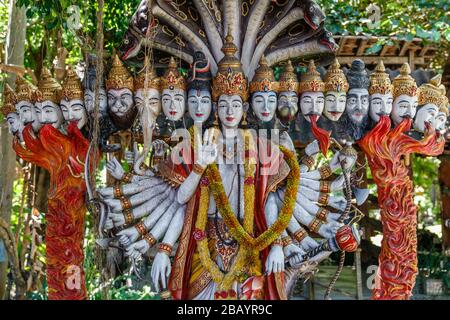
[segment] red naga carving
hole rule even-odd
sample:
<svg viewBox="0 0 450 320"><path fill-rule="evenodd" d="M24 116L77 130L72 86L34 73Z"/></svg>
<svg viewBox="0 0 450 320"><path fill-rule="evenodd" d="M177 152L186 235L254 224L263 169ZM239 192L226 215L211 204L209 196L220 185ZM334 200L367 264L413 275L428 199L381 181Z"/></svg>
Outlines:
<svg viewBox="0 0 450 320"><path fill-rule="evenodd" d="M417 209L413 201L413 185L408 175L408 170L401 158L406 155L413 153L418 153L430 156L436 156L443 152L445 142L443 137L429 130L420 142L403 133L409 131L412 123L412 119L406 119L391 131L391 122L389 116L382 116L378 124L364 137L358 143L367 156L368 162L375 182L378 188L378 201L381 212L381 219L383 227L383 237L379 262L379 266L376 284L371 297L377 300L391 299L404 300L411 297L417 273L417 219L416 215Z"/></svg>
<svg viewBox="0 0 450 320"><path fill-rule="evenodd" d="M48 288L48 298L54 300L77 300L86 299L86 290L83 264L84 260L83 248L84 230L84 222L86 210L85 203L86 186L82 173L89 142L81 133L74 122L68 126L68 134L66 136L50 125L44 125L39 132L38 139L33 135L31 126L27 126L23 133L26 149L15 139L13 143L13 147L19 157L26 161L33 163L47 170L50 174L50 187L48 197L48 211L46 215L46 233L45 237L47 265L46 269Z"/></svg>

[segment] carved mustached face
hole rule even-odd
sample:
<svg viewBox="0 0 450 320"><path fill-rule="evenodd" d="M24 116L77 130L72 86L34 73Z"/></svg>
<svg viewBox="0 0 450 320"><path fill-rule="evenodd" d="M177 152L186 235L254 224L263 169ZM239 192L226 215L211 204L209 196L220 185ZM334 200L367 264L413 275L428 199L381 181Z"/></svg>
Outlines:
<svg viewBox="0 0 450 320"><path fill-rule="evenodd" d="M374 122L378 122L380 120L380 116L383 115L390 115L392 111L392 106L393 100L392 95L388 94L382 94L376 93L370 96L370 104L369 115Z"/></svg>
<svg viewBox="0 0 450 320"><path fill-rule="evenodd" d="M125 116L128 112L134 105L133 95L130 89L124 88L126 89L120 89L118 90L114 89L108 90L108 106L111 112L115 114L116 116L121 117Z"/></svg>
<svg viewBox="0 0 450 320"><path fill-rule="evenodd" d="M211 93L207 90L200 90L192 89L188 91L188 111L190 116L194 121L196 123L204 123L209 117L211 113L212 109Z"/></svg>
<svg viewBox="0 0 450 320"><path fill-rule="evenodd" d="M51 124L54 128L59 129L64 119L61 109L58 105L51 101L44 101L42 102L38 102L35 107L37 116L39 120L42 125Z"/></svg>
<svg viewBox="0 0 450 320"><path fill-rule="evenodd" d="M367 89L359 88L350 89L347 95L346 109L346 113L347 113L351 121L356 124L362 124L364 120L368 113L369 107L369 95Z"/></svg>
<svg viewBox="0 0 450 320"><path fill-rule="evenodd" d="M435 122L435 126L437 131L441 132L445 131L446 127L447 115L443 112L439 112L437 116L436 117Z"/></svg>
<svg viewBox="0 0 450 320"><path fill-rule="evenodd" d="M95 105L94 104L95 99L95 95L94 91L89 90L85 90L84 97L85 107L89 114L93 114L94 112ZM107 97L106 90L102 88L100 88L99 93L99 113L101 114L105 114L107 109L108 101Z"/></svg>
<svg viewBox="0 0 450 320"><path fill-rule="evenodd" d="M314 115L321 116L324 109L324 96L323 92L305 92L301 94L300 103L300 108L303 115L308 122L310 122L309 116Z"/></svg>
<svg viewBox="0 0 450 320"><path fill-rule="evenodd" d="M345 110L346 105L347 97L345 92L339 92L331 91L326 93L325 100L325 105L323 113L329 120L334 121L338 121L342 115Z"/></svg>
<svg viewBox="0 0 450 320"><path fill-rule="evenodd" d="M279 119L285 122L292 121L295 117L298 111L298 96L295 92L289 91L284 91L279 94L278 98L278 102L277 111Z"/></svg>
<svg viewBox="0 0 450 320"><path fill-rule="evenodd" d="M150 114L154 121L159 114L160 114L161 110L160 94L158 90L152 88L146 89L148 90L140 89L137 90L135 96L135 102L136 106L140 111L145 107L149 112L149 116Z"/></svg>
<svg viewBox="0 0 450 320"><path fill-rule="evenodd" d="M84 106L82 101L78 99L71 100L67 100L63 99L60 104L62 113L64 117L65 121L70 122L75 121L79 129L83 128L87 123L87 112Z"/></svg>
<svg viewBox="0 0 450 320"><path fill-rule="evenodd" d="M277 97L275 92L271 91L267 92L257 92L253 93L252 98L252 107L253 111L257 118L263 122L268 122L272 120L275 114L277 107Z"/></svg>
<svg viewBox="0 0 450 320"><path fill-rule="evenodd" d="M429 103L431 104L426 104L419 108L415 117L414 124L414 129L418 131L419 132L425 132L426 128L426 123L428 123L432 129L436 129L436 115L437 117L439 111L438 107L434 104Z"/></svg>
<svg viewBox="0 0 450 320"><path fill-rule="evenodd" d="M417 108L417 96L400 95L395 99L393 103L393 107L391 117L395 125L399 124L406 118L414 118L416 114Z"/></svg>
<svg viewBox="0 0 450 320"><path fill-rule="evenodd" d="M39 130L42 126L39 121L38 117L36 113L35 106L31 103L27 101L19 101L16 105L16 110L18 111L20 119L24 125L31 124L34 132L38 132Z"/></svg>
<svg viewBox="0 0 450 320"><path fill-rule="evenodd" d="M185 98L186 94L184 90L180 89L174 89L172 90L168 89L164 89L162 93L162 109L164 114L168 120L172 121L176 121L180 120L183 116L185 112Z"/></svg>
<svg viewBox="0 0 450 320"><path fill-rule="evenodd" d="M222 124L225 128L237 128L242 119L244 111L244 105L242 99L239 95L221 95L219 98L217 106L218 106L218 115L220 120Z"/></svg>
<svg viewBox="0 0 450 320"><path fill-rule="evenodd" d="M13 112L8 114L6 120L8 124L9 130L10 133L14 135L15 135L23 131L24 126L22 122L18 113Z"/></svg>

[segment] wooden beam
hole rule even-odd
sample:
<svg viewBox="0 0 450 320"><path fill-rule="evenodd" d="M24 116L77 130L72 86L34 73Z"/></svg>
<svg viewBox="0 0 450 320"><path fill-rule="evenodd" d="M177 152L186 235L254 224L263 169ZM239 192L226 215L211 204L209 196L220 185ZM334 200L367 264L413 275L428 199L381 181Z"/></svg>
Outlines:
<svg viewBox="0 0 450 320"><path fill-rule="evenodd" d="M411 41L405 41L400 51L399 56L404 56L407 50L408 50L411 43Z"/></svg>
<svg viewBox="0 0 450 320"><path fill-rule="evenodd" d="M338 56L339 62L342 64L351 64L353 60L357 59L361 59L362 60L367 64L375 64L379 62L381 60L383 60L384 64L387 65L400 65L406 62L410 63L409 62L409 58L408 56L400 57L393 57L387 56L383 57L377 56ZM424 59L423 57L415 57L414 60L415 64L425 64Z"/></svg>
<svg viewBox="0 0 450 320"><path fill-rule="evenodd" d="M362 40L360 44L359 45L356 55L359 56L363 55L365 51L365 50L368 46L367 45L368 40Z"/></svg>
<svg viewBox="0 0 450 320"><path fill-rule="evenodd" d="M338 55L338 57L343 49L344 45L346 41L346 38L345 37L341 37L339 40L338 47L339 45L338 51L337 49L336 55Z"/></svg>

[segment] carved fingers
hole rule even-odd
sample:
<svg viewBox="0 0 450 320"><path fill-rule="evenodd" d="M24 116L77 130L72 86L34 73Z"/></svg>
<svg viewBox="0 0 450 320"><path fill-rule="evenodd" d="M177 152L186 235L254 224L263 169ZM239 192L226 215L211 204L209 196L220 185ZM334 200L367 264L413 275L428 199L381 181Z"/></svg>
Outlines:
<svg viewBox="0 0 450 320"><path fill-rule="evenodd" d="M136 241L139 237L139 233L135 227L132 227L121 231L117 234L119 237L119 242L122 246L127 247Z"/></svg>
<svg viewBox="0 0 450 320"><path fill-rule="evenodd" d="M171 266L169 256L164 253L158 252L156 255L152 265L151 273L151 277L154 285L157 292L167 287L167 282L170 275L171 270Z"/></svg>
<svg viewBox="0 0 450 320"><path fill-rule="evenodd" d="M145 254L147 253L150 248L149 244L144 240L140 240L130 245L126 248L125 255L136 260L140 258Z"/></svg>
<svg viewBox="0 0 450 320"><path fill-rule="evenodd" d="M311 156L319 153L320 149L319 144L317 140L315 140L313 141L307 145L305 149L305 153L309 156Z"/></svg>
<svg viewBox="0 0 450 320"><path fill-rule="evenodd" d="M291 266L295 266L299 264L303 261L303 257L302 256L306 253L303 249L298 246L294 244L290 244L283 248L285 257L287 258Z"/></svg>
<svg viewBox="0 0 450 320"><path fill-rule="evenodd" d="M331 221L327 223L321 225L318 231L319 234L323 237L327 239L334 237L339 228L343 227L343 223L340 223L335 221Z"/></svg>
<svg viewBox="0 0 450 320"><path fill-rule="evenodd" d="M279 272L284 272L285 267L284 266L284 257L283 248L279 245L273 245L271 249L268 257L266 261L266 273L269 274Z"/></svg>
<svg viewBox="0 0 450 320"><path fill-rule="evenodd" d="M113 156L111 160L107 162L106 166L109 173L117 180L121 180L125 172L120 163L117 159Z"/></svg>
<svg viewBox="0 0 450 320"><path fill-rule="evenodd" d="M159 158L163 158L165 156L166 152L169 148L169 145L165 142L162 140L155 140L152 144L152 145L154 152L154 156Z"/></svg>
<svg viewBox="0 0 450 320"><path fill-rule="evenodd" d="M311 250L315 248L319 245L319 243L309 236L306 236L300 243L300 244L302 248L305 252Z"/></svg>

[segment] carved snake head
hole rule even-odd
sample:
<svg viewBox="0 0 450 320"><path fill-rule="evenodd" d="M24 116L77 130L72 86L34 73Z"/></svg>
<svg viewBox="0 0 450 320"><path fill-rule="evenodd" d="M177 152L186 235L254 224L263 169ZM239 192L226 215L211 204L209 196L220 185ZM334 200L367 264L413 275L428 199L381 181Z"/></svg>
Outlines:
<svg viewBox="0 0 450 320"><path fill-rule="evenodd" d="M325 19L325 15L323 11L321 10L320 6L315 3L315 2L311 0L309 1L304 2L303 6L304 14L304 19L313 30L316 30L321 24Z"/></svg>
<svg viewBox="0 0 450 320"><path fill-rule="evenodd" d="M329 50L333 52L337 50L338 48L338 46L334 40L332 33L324 28L324 30L320 35L318 39L318 42L322 45L323 45L330 49Z"/></svg>

